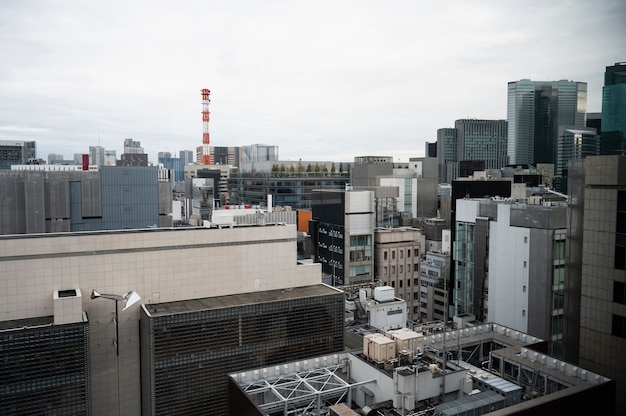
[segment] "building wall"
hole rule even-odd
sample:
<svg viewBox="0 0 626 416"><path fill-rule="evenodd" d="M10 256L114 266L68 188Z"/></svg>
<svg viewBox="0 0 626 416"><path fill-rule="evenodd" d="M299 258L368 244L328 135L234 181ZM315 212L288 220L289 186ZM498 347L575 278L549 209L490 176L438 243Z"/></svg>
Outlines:
<svg viewBox="0 0 626 416"><path fill-rule="evenodd" d="M2 360L2 377L0 393L0 413L5 415L24 416L49 414L70 415L91 415L91 406L89 384L90 377L89 332L89 322L82 322L53 325L53 316L43 318L17 320L9 322L0 322L0 360Z"/></svg>
<svg viewBox="0 0 626 416"><path fill-rule="evenodd" d="M491 222L489 244L490 249L489 260L489 284L488 321L497 323L527 333L529 308L528 302L529 270L530 252L529 248L530 230L517 227L510 227L510 205L503 204L498 206L498 213L497 222Z"/></svg>
<svg viewBox="0 0 626 416"><path fill-rule="evenodd" d="M599 156L586 158L584 162L584 204L582 244L582 266L580 282L580 306L579 365L616 380L617 384L617 414L623 414L626 409L626 363L623 358L623 354L626 349L626 301L622 288L626 281L626 196L626 156ZM576 316L567 318L577 320Z"/></svg>
<svg viewBox="0 0 626 416"><path fill-rule="evenodd" d="M182 414L187 415L224 415L227 409L227 375L232 372L282 363L317 355L343 351L343 323L344 299L343 292L322 285L289 289L288 294L283 290L178 302L168 304L144 305L141 310L142 356L142 414L146 416Z"/></svg>
<svg viewBox="0 0 626 416"><path fill-rule="evenodd" d="M320 266L316 264L296 264L296 225L286 226L246 227L227 229L166 229L0 237L0 286L0 321L53 315L53 290L79 287L84 294L96 289L102 293L122 294L134 289L143 297L142 302L146 304L320 284ZM119 313L119 358L113 348L115 303L105 299L90 300L86 295L83 299L83 308L89 316L93 415L116 415L118 399L117 379L120 381L119 402L122 414L140 415L139 338L139 308L135 307Z"/></svg>
<svg viewBox="0 0 626 416"><path fill-rule="evenodd" d="M406 301L407 309L407 320L420 321L420 301L419 297L420 287L419 283L421 255L420 231L412 228L378 228L375 232L375 280L381 280L385 286L390 286L394 288L396 296Z"/></svg>

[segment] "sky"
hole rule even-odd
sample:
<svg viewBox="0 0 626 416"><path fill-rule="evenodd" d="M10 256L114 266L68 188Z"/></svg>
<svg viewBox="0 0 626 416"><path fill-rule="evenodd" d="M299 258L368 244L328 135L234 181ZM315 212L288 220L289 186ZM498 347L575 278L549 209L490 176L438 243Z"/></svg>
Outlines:
<svg viewBox="0 0 626 416"><path fill-rule="evenodd" d="M622 0L519 1L317 0L132 1L4 0L0 2L0 140L36 140L38 157L46 159L49 153L62 153L67 160L97 144L121 154L125 137L139 141L154 163L158 153L194 150L202 144L201 88L211 89L211 146L240 146L258 143L279 146L280 160L353 161L355 156L392 156L397 162L424 156L425 142L435 142L438 128L453 127L457 118L506 119L507 82L526 78L539 81L565 79L588 83L587 112L600 112L605 67L626 60L626 2Z"/></svg>

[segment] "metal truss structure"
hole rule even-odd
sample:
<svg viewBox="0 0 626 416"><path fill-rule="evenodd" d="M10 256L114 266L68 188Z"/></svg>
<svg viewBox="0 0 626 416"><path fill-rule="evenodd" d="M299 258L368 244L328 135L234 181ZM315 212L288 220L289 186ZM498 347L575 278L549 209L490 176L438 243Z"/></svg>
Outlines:
<svg viewBox="0 0 626 416"><path fill-rule="evenodd" d="M305 415L309 414L322 415L322 408L327 406L345 402L350 403L352 399L352 389L358 386L375 382L375 379L356 383L350 383L344 380L338 373L344 366L339 364L318 369L305 371L288 375L281 376L271 379L254 381L240 386L257 406L271 415L287 414Z"/></svg>

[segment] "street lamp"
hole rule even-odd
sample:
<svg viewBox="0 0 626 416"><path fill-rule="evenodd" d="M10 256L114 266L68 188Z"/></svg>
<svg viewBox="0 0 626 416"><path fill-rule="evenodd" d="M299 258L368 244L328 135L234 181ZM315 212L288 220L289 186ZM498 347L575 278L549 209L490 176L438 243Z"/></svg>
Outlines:
<svg viewBox="0 0 626 416"><path fill-rule="evenodd" d="M93 289L91 295L91 299L102 298L113 300L115 301L115 337L116 353L119 357L119 335L118 312L118 302L121 301L124 303L123 311L129 308L141 299L140 295L137 292L133 291L128 292L123 295L107 294L102 294Z"/></svg>

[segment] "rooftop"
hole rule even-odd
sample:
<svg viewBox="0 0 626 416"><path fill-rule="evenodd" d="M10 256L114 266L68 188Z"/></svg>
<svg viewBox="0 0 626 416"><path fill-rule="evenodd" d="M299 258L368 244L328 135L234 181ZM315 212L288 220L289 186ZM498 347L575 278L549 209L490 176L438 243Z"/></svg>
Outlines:
<svg viewBox="0 0 626 416"><path fill-rule="evenodd" d="M213 310L248 305L303 298L330 295L336 295L343 292L340 290L324 284L272 290L203 298L142 305L148 315L153 317L174 314Z"/></svg>

